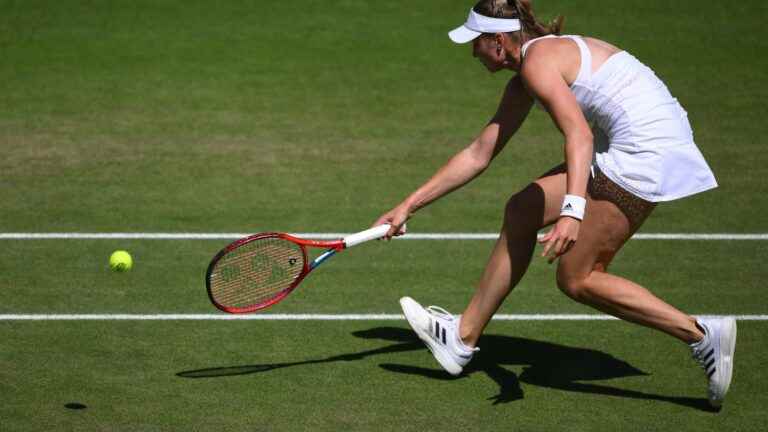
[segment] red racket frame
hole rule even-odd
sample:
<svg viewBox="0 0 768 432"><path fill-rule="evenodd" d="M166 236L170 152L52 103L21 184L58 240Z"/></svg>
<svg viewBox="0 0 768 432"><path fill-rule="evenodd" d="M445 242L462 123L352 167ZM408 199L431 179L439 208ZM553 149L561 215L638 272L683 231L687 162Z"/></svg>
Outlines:
<svg viewBox="0 0 768 432"><path fill-rule="evenodd" d="M271 306L279 302L292 292L307 275L311 272L314 267L309 263L306 247L325 248L331 250L338 251L343 250L346 246L343 240L321 241L302 239L285 233L269 232L252 235L235 241L225 247L215 255L208 267L206 274L206 286L208 295L212 304L219 309L225 312L234 314L249 313L257 311ZM220 259L225 255L235 249L251 242L264 239L267 238L280 238L294 243L300 246L303 256L303 266L301 272L291 285L267 301L252 306L244 307L229 307L219 304L214 298L211 292L211 286L210 282L213 269Z"/></svg>

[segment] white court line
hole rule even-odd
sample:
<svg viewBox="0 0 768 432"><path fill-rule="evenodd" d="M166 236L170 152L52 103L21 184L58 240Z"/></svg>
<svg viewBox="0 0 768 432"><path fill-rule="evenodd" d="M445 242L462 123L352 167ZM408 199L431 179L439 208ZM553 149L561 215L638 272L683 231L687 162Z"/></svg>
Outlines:
<svg viewBox="0 0 768 432"><path fill-rule="evenodd" d="M403 315L397 314L248 314L238 315L216 314L0 314L0 321L115 321L171 321L184 320L193 321L222 320L229 321L233 320L302 321L355 321L404 320ZM497 321L593 321L616 320L618 319L609 315L597 314L499 314L492 318ZM747 321L768 321L768 315L695 315L701 317L733 317L738 320Z"/></svg>
<svg viewBox="0 0 768 432"><path fill-rule="evenodd" d="M108 239L125 240L139 239L158 240L233 240L251 235L247 233L122 233L118 232L108 233L76 233L72 232L46 233L19 233L0 233L0 240L36 240L59 239L94 240ZM643 240L758 240L764 241L768 239L768 233L641 233L633 236L632 239ZM498 239L498 233L410 233L395 239L399 240L494 240ZM319 239L338 239L346 236L351 233L294 233L293 235L304 238Z"/></svg>

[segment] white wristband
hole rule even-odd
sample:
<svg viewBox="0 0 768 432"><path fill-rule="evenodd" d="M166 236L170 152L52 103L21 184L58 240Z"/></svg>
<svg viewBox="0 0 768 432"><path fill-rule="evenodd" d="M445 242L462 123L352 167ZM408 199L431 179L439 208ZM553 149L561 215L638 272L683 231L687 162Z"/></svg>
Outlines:
<svg viewBox="0 0 768 432"><path fill-rule="evenodd" d="M582 197L574 195L565 195L561 209L560 216L567 216L575 218L579 220L583 220L585 211L586 203L586 199Z"/></svg>

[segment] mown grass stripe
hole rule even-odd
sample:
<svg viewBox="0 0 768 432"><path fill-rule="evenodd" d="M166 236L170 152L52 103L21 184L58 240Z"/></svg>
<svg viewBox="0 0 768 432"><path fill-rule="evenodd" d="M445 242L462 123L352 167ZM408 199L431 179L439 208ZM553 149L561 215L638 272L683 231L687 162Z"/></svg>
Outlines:
<svg viewBox="0 0 768 432"><path fill-rule="evenodd" d="M110 233L77 233L73 232L45 233L21 233L0 233L0 240L47 240L51 239L94 240L108 239L127 240L135 239L144 240L232 240L244 237L251 234L245 233L122 233L118 232ZM768 240L768 233L641 233L633 236L632 239L641 240L754 240L763 241ZM396 239L401 240L494 240L498 239L498 233L410 233ZM293 233L293 235L304 238L321 239L339 239L351 233Z"/></svg>
<svg viewBox="0 0 768 432"><path fill-rule="evenodd" d="M90 320L105 321L162 321L189 320L193 321L220 320L228 321L237 320L253 320L260 321L264 320L287 321L368 321L391 320L405 320L401 314L261 314L239 315L213 314L0 314L0 321L86 321ZM600 314L498 314L493 319L499 321L591 321L618 320L614 317ZM768 315L696 315L702 317L731 317L743 321L768 321Z"/></svg>

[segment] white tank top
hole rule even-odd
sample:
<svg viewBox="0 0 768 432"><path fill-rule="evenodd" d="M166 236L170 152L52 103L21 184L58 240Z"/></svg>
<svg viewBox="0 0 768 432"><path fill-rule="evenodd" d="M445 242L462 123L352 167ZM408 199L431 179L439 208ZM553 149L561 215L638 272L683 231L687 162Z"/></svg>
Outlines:
<svg viewBox="0 0 768 432"><path fill-rule="evenodd" d="M587 121L592 127L595 138L595 152L594 163L612 180L636 195L650 201L668 201L697 193L717 186L714 176L694 142L691 128L685 111L652 70L625 51L613 54L592 74L592 53L581 37L572 35L560 36L550 35L528 41L522 48L523 59L532 43L547 38L559 37L573 40L578 46L581 56L579 73L570 87Z"/></svg>

